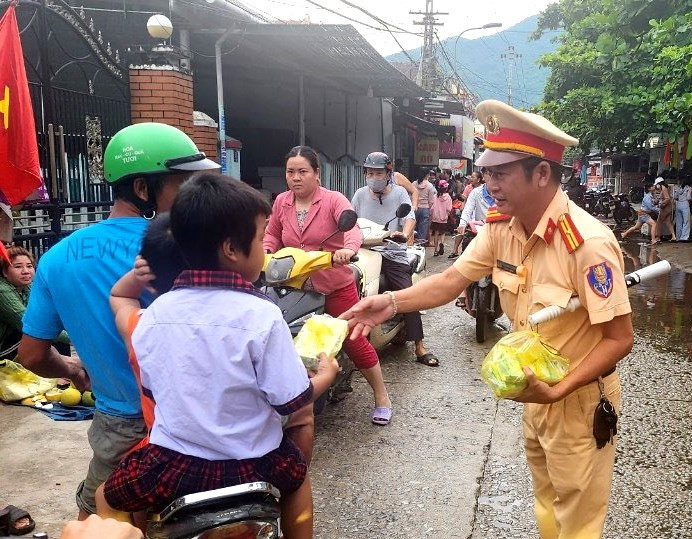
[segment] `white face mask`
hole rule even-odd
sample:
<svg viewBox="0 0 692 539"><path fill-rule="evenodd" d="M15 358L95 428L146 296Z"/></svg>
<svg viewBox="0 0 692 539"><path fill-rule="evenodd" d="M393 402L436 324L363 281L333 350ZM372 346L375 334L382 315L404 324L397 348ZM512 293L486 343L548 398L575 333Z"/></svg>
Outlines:
<svg viewBox="0 0 692 539"><path fill-rule="evenodd" d="M369 187L374 193L382 193L386 189L387 183L387 179L376 179L370 178L366 180Z"/></svg>

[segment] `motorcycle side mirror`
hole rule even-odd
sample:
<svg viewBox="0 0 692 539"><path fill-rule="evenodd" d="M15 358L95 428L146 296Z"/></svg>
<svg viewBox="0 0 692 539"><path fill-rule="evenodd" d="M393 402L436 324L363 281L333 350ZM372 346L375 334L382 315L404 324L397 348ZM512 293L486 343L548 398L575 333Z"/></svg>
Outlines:
<svg viewBox="0 0 692 539"><path fill-rule="evenodd" d="M398 208L396 212L396 217L398 218L402 218L406 216L410 213L411 209L411 205L407 203L402 203Z"/></svg>
<svg viewBox="0 0 692 539"><path fill-rule="evenodd" d="M351 230L356 224L358 219L357 213L353 210L348 209L343 211L340 216L338 220L337 227L339 231L344 232Z"/></svg>
<svg viewBox="0 0 692 539"><path fill-rule="evenodd" d="M384 230L388 230L388 226L393 220L398 218L400 219L407 216L411 210L411 205L407 203L402 203L397 209L394 217L387 222L384 226Z"/></svg>
<svg viewBox="0 0 692 539"><path fill-rule="evenodd" d="M322 240L320 244L319 250L323 250L324 244L332 237L340 232L345 232L350 230L356 225L357 221L357 214L354 210L348 209L342 212L337 222L337 230Z"/></svg>

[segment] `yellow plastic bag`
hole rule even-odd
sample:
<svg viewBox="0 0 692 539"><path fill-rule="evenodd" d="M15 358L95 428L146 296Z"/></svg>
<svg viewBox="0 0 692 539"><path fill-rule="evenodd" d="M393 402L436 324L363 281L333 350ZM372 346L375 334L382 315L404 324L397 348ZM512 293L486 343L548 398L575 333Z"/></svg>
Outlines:
<svg viewBox="0 0 692 539"><path fill-rule="evenodd" d="M557 383L566 376L569 366L569 360L559 355L558 351L542 342L539 334L529 330L510 333L499 340L486 356L481 367L481 376L498 398L515 398L529 385L521 367L529 367L534 373L538 379L550 385Z"/></svg>
<svg viewBox="0 0 692 539"><path fill-rule="evenodd" d="M30 397L43 394L55 387L57 383L56 379L43 378L26 369L19 363L9 360L0 360L0 399L7 402L18 401Z"/></svg>
<svg viewBox="0 0 692 539"><path fill-rule="evenodd" d="M316 373L319 360L317 356L322 352L331 357L335 357L341 348L348 331L348 325L346 321L325 315L315 315L308 319L294 339L295 348L308 369Z"/></svg>

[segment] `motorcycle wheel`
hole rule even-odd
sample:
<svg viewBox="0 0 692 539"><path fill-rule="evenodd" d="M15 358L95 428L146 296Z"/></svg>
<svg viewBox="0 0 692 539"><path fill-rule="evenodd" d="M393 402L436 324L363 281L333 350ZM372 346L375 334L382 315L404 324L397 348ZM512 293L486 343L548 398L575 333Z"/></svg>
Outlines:
<svg viewBox="0 0 692 539"><path fill-rule="evenodd" d="M636 221L638 216L636 210L635 212L634 208L630 207L628 213L627 220L629 223L633 223Z"/></svg>
<svg viewBox="0 0 692 539"><path fill-rule="evenodd" d="M399 332L392 340L392 344L401 345L405 345L407 342L406 325L405 327L405 323Z"/></svg>
<svg viewBox="0 0 692 539"><path fill-rule="evenodd" d="M333 388L330 388L322 393L314 402L313 407L313 411L314 415L320 414L325 409L326 404L330 398L330 394L333 392Z"/></svg>
<svg viewBox="0 0 692 539"><path fill-rule="evenodd" d="M481 288L476 288L477 297L476 324L475 329L476 341L479 343L483 343L486 338L486 333L490 320L490 311L491 307L490 303L491 299L491 292L490 288Z"/></svg>

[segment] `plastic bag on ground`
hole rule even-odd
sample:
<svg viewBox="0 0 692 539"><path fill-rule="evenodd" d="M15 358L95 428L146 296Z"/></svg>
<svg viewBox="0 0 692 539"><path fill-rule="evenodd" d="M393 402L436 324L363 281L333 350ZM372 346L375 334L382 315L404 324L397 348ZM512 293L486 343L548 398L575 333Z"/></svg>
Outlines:
<svg viewBox="0 0 692 539"><path fill-rule="evenodd" d="M529 330L510 333L499 340L486 356L481 367L481 376L498 398L513 398L517 396L527 387L528 383L522 369L525 366L530 368L538 379L550 385L554 385L565 377L569 368L569 360L559 355L558 351L542 342L539 334Z"/></svg>
<svg viewBox="0 0 692 539"><path fill-rule="evenodd" d="M44 378L39 376L28 370L18 363L10 360L0 360L0 399L6 402L20 401L25 398L43 394L55 387L57 383L56 379Z"/></svg>
<svg viewBox="0 0 692 539"><path fill-rule="evenodd" d="M348 323L344 320L333 318L327 315L315 315L308 319L294 339L294 345L304 364L311 371L316 372L319 360L317 356L323 352L330 357L335 357L341 348L348 331Z"/></svg>

